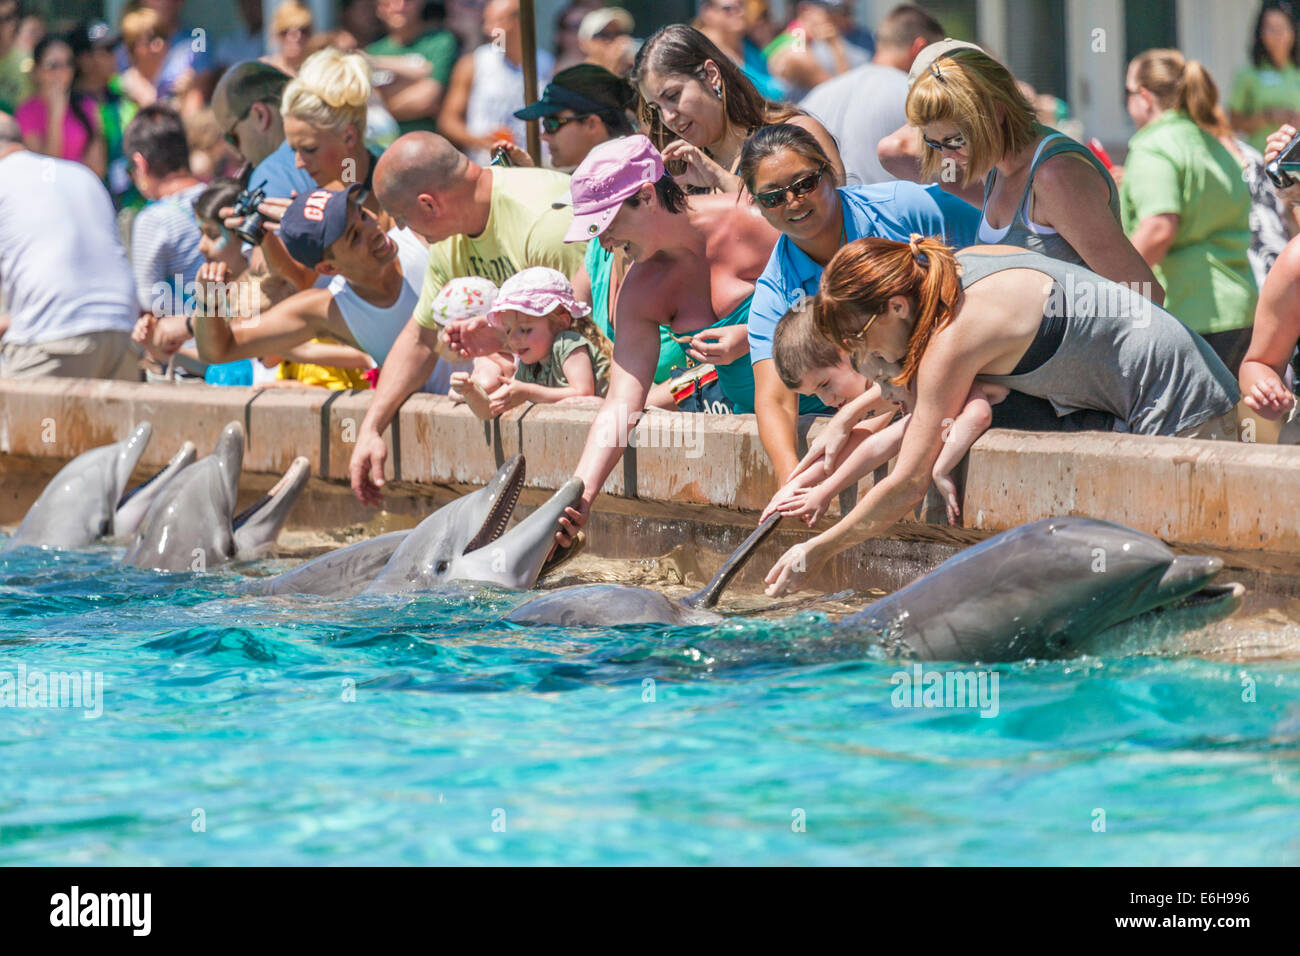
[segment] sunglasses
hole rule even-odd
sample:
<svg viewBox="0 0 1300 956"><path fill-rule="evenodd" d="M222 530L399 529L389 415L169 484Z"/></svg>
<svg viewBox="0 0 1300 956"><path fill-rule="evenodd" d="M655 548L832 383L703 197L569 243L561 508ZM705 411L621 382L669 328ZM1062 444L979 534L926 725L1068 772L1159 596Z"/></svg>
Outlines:
<svg viewBox="0 0 1300 956"><path fill-rule="evenodd" d="M572 122L584 119L591 114L584 114L561 118L550 116L541 118L541 125L544 132L553 135L566 125Z"/></svg>
<svg viewBox="0 0 1300 956"><path fill-rule="evenodd" d="M925 145L931 149L937 151L949 150L950 151L956 151L965 148L967 144L966 136L959 134L955 134L938 141L932 140L922 134L922 139Z"/></svg>
<svg viewBox="0 0 1300 956"><path fill-rule="evenodd" d="M824 164L814 172L786 186L764 192L754 194L754 197L764 209L771 209L779 207L787 203L787 195L789 194L796 198L804 196L816 189L827 168Z"/></svg>

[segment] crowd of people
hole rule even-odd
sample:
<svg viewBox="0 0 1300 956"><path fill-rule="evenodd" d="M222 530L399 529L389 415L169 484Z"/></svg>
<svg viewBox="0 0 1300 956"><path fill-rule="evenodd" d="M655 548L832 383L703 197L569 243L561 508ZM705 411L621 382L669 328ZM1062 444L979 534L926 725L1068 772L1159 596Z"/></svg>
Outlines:
<svg viewBox="0 0 1300 956"><path fill-rule="evenodd" d="M555 46L536 55L541 95L526 103L519 1L351 0L340 7L341 29L317 31L310 7L288 0L273 13L273 49L263 48L261 4L240 3L247 30L207 51L192 43L181 0L131 0L117 25L88 20L63 33L22 16L21 0L0 0L0 376L67 376L265 387L374 389L352 456L351 483L361 501L380 502L388 451L382 435L404 401L417 390L449 395L486 419L524 403L591 402L599 409L575 471L588 491L562 522L558 545L570 547L621 454L629 428L648 407L695 413L752 414L781 487L768 508L816 524L835 495L892 460L893 466L838 523L782 558L767 579L773 594L804 583L830 555L902 518L934 483L959 521L954 467L984 429L1101 430L1222 440L1292 441L1294 359L1300 328L1300 248L1294 211L1300 187L1266 171L1300 127L1300 55L1291 3L1266 0L1226 109L1208 69L1174 49L1145 50L1128 63L1124 95L1136 129L1121 167L1082 136L1060 100L1027 87L988 49L951 38L922 6L903 3L866 31L842 0L800 0L781 24L764 0L701 0L694 23L666 25L641 41L627 10L574 0L557 17ZM832 416L820 438L799 455L799 418ZM525 149L527 123L540 124L541 155Z"/></svg>

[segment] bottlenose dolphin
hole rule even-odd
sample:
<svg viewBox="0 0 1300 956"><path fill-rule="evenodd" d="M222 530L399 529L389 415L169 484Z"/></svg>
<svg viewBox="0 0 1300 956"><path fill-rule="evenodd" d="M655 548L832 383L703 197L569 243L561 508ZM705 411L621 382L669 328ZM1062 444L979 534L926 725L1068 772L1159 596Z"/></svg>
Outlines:
<svg viewBox="0 0 1300 956"><path fill-rule="evenodd" d="M1224 563L1211 556L1178 556L1154 537L1113 522L1077 517L1043 519L999 534L952 557L921 578L837 623L836 632L873 633L890 649L919 659L992 662L1076 656L1109 631L1159 612L1188 629L1231 615L1240 606L1244 589L1240 584L1211 585Z"/></svg>
<svg viewBox="0 0 1300 956"><path fill-rule="evenodd" d="M525 465L522 455L508 460L486 486L437 510L402 540L381 572L366 590L371 593L389 593L429 589L456 580L483 582L514 589L532 588L555 545L555 534L564 509L576 506L584 491L581 479L571 478L545 502L507 532L506 528L523 486Z"/></svg>
<svg viewBox="0 0 1300 956"><path fill-rule="evenodd" d="M152 435L152 425L142 421L124 440L87 451L68 462L50 481L25 516L23 522L5 547L32 546L73 549L85 547L102 538L128 536L135 532L146 509L176 474L195 459L194 445L188 441L165 467L132 491L123 492Z"/></svg>
<svg viewBox="0 0 1300 956"><path fill-rule="evenodd" d="M476 580L516 588L531 587L552 544L560 513L581 496L580 483L571 482L503 537L523 487L526 466L523 456L516 455L504 463L485 486L437 509L414 529L397 531L331 551L273 578L248 584L245 593L266 594L304 593L347 598L368 589L378 593L428 589L451 580Z"/></svg>
<svg viewBox="0 0 1300 956"><path fill-rule="evenodd" d="M658 624L671 625L704 624L720 621L721 616L711 611L727 585L779 523L781 515L777 513L770 516L742 542L705 587L682 599L673 599L653 590L636 586L600 584L571 586L544 594L517 607L505 619L510 622L520 624L541 624L582 627L615 624Z"/></svg>
<svg viewBox="0 0 1300 956"><path fill-rule="evenodd" d="M310 473L307 459L299 456L269 493L239 515L234 515L244 446L243 427L235 421L225 427L212 454L178 473L150 506L123 561L137 567L170 571L205 570L210 566L237 559L242 560L260 556L272 545Z"/></svg>

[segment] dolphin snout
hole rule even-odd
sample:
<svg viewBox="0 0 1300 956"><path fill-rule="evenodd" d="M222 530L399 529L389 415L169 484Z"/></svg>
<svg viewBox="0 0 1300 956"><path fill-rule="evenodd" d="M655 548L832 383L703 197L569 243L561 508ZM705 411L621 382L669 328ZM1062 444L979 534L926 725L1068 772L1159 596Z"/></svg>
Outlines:
<svg viewBox="0 0 1300 956"><path fill-rule="evenodd" d="M1222 559L1212 556L1180 556L1175 558L1162 576L1158 585L1159 592L1167 599L1184 596L1195 592L1214 579L1224 566Z"/></svg>

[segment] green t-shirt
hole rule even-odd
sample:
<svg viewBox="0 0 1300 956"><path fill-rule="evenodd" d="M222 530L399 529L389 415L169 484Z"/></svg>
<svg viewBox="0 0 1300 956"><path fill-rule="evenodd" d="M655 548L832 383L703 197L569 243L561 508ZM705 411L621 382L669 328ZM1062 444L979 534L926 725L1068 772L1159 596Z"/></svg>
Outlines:
<svg viewBox="0 0 1300 956"><path fill-rule="evenodd" d="M430 76L446 88L459 51L459 44L454 34L446 30L438 30L421 36L409 45L401 45L387 35L368 46L365 51L372 56L402 56L417 54L429 61L432 66ZM401 134L419 130L436 132L436 117L397 121Z"/></svg>
<svg viewBox="0 0 1300 956"><path fill-rule="evenodd" d="M1136 133L1130 142L1120 194L1121 216L1125 232L1131 236L1143 219L1162 214L1177 214L1180 219L1174 242L1163 260L1152 269L1166 291L1165 308L1200 335L1251 327L1258 292L1247 258L1251 237L1249 222L1251 196L1240 166L1224 146L1183 114L1171 109Z"/></svg>
<svg viewBox="0 0 1300 956"><path fill-rule="evenodd" d="M455 235L431 245L428 266L414 317L419 324L428 328L439 327L432 314L433 301L445 283L456 277L480 276L499 284L526 267L542 266L556 269L571 279L583 264L586 244L562 242L572 220L572 207L553 208L552 203L569 197L570 176L550 170L531 168L492 168L491 208L485 230L478 236Z"/></svg>
<svg viewBox="0 0 1300 956"><path fill-rule="evenodd" d="M0 110L11 114L30 96L28 76L21 67L26 56L21 50L16 47L0 58Z"/></svg>
<svg viewBox="0 0 1300 956"><path fill-rule="evenodd" d="M1229 106L1232 111L1240 114L1253 115L1269 109L1300 110L1300 69L1288 63L1280 72L1271 66L1261 67L1248 66L1240 71L1235 79ZM1248 136L1247 141L1262 153L1265 149L1267 137L1276 127L1262 129Z"/></svg>
<svg viewBox="0 0 1300 956"><path fill-rule="evenodd" d="M515 378L522 382L538 384L545 387L562 388L570 384L563 371L563 364L571 354L581 349L586 349L592 364L597 395L604 395L608 385L610 360L596 346L573 330L565 330L556 336L549 354L544 361L533 364L520 364L516 369Z"/></svg>

